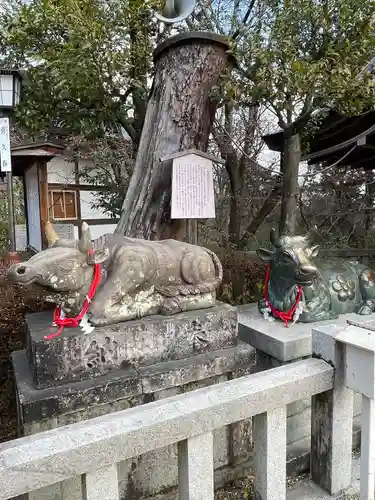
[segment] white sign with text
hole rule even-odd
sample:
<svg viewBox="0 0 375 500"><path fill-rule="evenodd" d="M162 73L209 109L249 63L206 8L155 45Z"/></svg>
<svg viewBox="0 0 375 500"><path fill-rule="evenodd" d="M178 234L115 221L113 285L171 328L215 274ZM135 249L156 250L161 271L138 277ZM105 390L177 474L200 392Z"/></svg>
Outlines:
<svg viewBox="0 0 375 500"><path fill-rule="evenodd" d="M5 118L0 118L0 168L1 172L12 172L11 163L11 156L10 135L9 118L3 117Z"/></svg>
<svg viewBox="0 0 375 500"><path fill-rule="evenodd" d="M64 224L54 223L53 226L55 231L60 238L70 240L74 240L74 225L72 224Z"/></svg>
<svg viewBox="0 0 375 500"><path fill-rule="evenodd" d="M189 154L173 159L172 184L171 219L215 219L215 201L214 192L213 169L212 161L208 159L195 154Z"/></svg>
<svg viewBox="0 0 375 500"><path fill-rule="evenodd" d="M17 251L23 251L26 249L27 245L27 233L26 224L16 224L15 227L16 248Z"/></svg>

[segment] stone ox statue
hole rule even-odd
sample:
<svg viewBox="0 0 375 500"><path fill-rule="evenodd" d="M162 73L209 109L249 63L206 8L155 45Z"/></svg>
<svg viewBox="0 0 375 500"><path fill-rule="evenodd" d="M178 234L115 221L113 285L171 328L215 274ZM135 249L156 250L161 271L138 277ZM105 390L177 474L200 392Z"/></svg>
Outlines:
<svg viewBox="0 0 375 500"><path fill-rule="evenodd" d="M335 319L339 314L356 312L362 315L369 315L375 311L375 287L373 271L367 267L356 262L335 258L318 259L319 246L311 243L310 236L286 236L276 237L275 231L271 231L271 242L275 248L274 252L260 248L257 253L260 258L268 264L264 291L264 297L259 303L259 309L264 314L268 314L281 319L288 323L288 313L297 311L298 321L306 323L316 321Z"/></svg>
<svg viewBox="0 0 375 500"><path fill-rule="evenodd" d="M26 262L12 265L8 272L8 279L15 284L24 285L32 284L40 285L47 293L47 300L56 303L67 317L77 317L81 311L94 279L94 271L100 263L100 281L93 297L88 306L87 316L92 325L106 325L134 319L153 314L163 314L168 315L184 311L211 307L215 304L216 290L222 280L222 266L217 256L208 249L174 240L152 241L123 237L110 236L103 247L95 250L92 242L88 225L83 222L81 239L77 242L59 239L51 224L46 223L46 232L49 248L38 253Z"/></svg>

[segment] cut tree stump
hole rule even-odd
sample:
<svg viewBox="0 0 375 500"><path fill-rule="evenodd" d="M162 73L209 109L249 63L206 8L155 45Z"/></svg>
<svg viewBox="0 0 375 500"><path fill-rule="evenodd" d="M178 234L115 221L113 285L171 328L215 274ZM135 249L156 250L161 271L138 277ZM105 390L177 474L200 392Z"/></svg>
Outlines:
<svg viewBox="0 0 375 500"><path fill-rule="evenodd" d="M172 37L160 44L154 52L155 74L134 170L124 202L120 219L115 232L129 236L150 239L161 239L169 237L177 237L181 240L185 221L171 221L170 214L172 162L160 162L160 158L191 148L206 151L209 135L216 110L217 103L211 97L211 90L225 70L230 70L233 64L233 57L228 53L229 45L225 38L209 32L186 32Z"/></svg>

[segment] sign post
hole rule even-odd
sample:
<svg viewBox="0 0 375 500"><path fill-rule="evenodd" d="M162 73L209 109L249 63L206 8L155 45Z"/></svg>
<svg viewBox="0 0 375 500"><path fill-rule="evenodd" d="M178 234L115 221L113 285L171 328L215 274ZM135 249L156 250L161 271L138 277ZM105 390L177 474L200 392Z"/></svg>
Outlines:
<svg viewBox="0 0 375 500"><path fill-rule="evenodd" d="M9 118L5 117L0 117L0 166L1 172L6 172L6 174L8 209L8 224L10 248L10 252L16 252L15 224L14 217L13 185L11 158L10 133Z"/></svg>
<svg viewBox="0 0 375 500"><path fill-rule="evenodd" d="M162 161L173 160L172 173L171 219L183 219L187 220L187 241L192 244L197 244L197 219L215 219L215 203L214 188L213 163L224 163L223 159L199 151L194 149L189 149L175 154L161 160Z"/></svg>

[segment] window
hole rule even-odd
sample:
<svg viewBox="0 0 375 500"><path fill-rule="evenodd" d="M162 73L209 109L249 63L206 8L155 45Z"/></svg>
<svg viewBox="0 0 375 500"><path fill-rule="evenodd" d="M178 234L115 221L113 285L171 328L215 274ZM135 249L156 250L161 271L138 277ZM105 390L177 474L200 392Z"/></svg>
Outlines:
<svg viewBox="0 0 375 500"><path fill-rule="evenodd" d="M49 191L49 211L50 217L56 220L73 219L77 219L77 197L75 191Z"/></svg>

